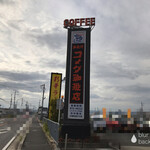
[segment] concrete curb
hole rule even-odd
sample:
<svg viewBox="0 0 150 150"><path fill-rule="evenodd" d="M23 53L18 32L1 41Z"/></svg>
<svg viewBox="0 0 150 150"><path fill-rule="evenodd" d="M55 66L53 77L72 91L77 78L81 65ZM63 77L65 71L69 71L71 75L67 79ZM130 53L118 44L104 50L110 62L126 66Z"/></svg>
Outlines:
<svg viewBox="0 0 150 150"><path fill-rule="evenodd" d="M23 136L18 146L17 150L21 150L24 142L27 134L23 135Z"/></svg>
<svg viewBox="0 0 150 150"><path fill-rule="evenodd" d="M27 124L25 129L24 130L24 134L22 134L22 138L18 146L17 150L21 150L24 142L26 138L27 134L28 132L29 134L29 127L31 126L33 117L30 119L29 118L29 122Z"/></svg>
<svg viewBox="0 0 150 150"><path fill-rule="evenodd" d="M24 123L22 127L20 127L20 130L16 132L18 132L14 137L14 138L9 144L6 149L2 149L5 150L21 150L21 149L26 137L26 135L29 131L29 128L32 123L32 121L33 117L31 118L29 118L28 122L27 120L25 125Z"/></svg>
<svg viewBox="0 0 150 150"><path fill-rule="evenodd" d="M16 137L9 146L6 150L16 150L20 142L21 137L22 136L18 135Z"/></svg>

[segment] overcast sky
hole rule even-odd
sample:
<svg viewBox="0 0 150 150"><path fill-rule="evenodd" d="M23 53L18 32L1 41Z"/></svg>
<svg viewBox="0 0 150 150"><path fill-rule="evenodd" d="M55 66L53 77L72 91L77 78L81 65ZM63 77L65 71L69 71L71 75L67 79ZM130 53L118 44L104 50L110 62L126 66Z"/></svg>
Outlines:
<svg viewBox="0 0 150 150"><path fill-rule="evenodd" d="M24 0L0 0L0 98L10 101L11 94L14 94L14 90L18 90L17 99L22 98L33 106L37 107L42 96L41 84L46 84L46 98L44 104L48 107L49 87L49 83L51 72L60 72L65 76L66 57L67 45L67 30L63 28L63 19L95 17L96 19L96 27L92 30L91 39L91 91L90 108L93 109L97 108L101 109L104 107L110 110L116 110L120 109L125 110L129 108L136 110L140 108L140 103L143 102L145 110L150 110L150 30L150 1L146 0ZM8 107L9 103L4 102L0 99L0 104L4 107ZM62 88L62 96L64 89L64 82ZM20 100L18 100L18 105L20 105Z"/></svg>

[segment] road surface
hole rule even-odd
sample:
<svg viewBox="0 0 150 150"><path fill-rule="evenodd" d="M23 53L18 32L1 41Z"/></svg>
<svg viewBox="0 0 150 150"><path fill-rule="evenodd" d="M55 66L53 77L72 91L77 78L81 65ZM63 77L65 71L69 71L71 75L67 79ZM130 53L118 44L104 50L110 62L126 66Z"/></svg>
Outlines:
<svg viewBox="0 0 150 150"><path fill-rule="evenodd" d="M29 118L29 116L21 115L19 116L18 116L15 118L6 118L0 119L0 149L2 150L11 139L16 135L17 131L19 131L20 127L22 127L26 122Z"/></svg>

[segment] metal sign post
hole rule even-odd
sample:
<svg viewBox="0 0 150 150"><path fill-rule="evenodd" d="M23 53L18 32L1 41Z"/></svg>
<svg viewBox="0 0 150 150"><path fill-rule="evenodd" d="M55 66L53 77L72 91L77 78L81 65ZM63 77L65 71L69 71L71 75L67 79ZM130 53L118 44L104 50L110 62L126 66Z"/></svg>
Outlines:
<svg viewBox="0 0 150 150"><path fill-rule="evenodd" d="M58 115L58 124L60 121L60 113L62 109L62 99L58 99L57 102Z"/></svg>

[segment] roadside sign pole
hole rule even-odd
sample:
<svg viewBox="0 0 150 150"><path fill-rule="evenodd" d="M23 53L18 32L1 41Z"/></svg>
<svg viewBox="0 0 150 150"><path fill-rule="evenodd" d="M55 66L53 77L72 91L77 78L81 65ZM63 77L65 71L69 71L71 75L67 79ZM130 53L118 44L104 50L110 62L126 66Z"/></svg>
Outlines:
<svg viewBox="0 0 150 150"><path fill-rule="evenodd" d="M58 117L58 124L60 121L60 113L61 103L61 99L59 99L59 103L58 110L59 108Z"/></svg>
<svg viewBox="0 0 150 150"><path fill-rule="evenodd" d="M67 149L67 144L68 134L66 134L65 137L65 150Z"/></svg>

